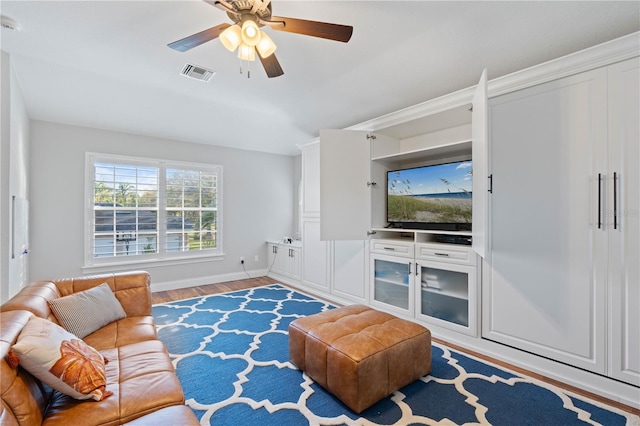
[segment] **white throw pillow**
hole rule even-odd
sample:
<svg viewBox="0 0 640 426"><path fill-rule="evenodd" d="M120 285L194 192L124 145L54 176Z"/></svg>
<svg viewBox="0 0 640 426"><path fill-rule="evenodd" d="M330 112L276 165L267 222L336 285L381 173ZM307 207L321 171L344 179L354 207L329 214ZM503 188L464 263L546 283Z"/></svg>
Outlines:
<svg viewBox="0 0 640 426"><path fill-rule="evenodd" d="M80 338L83 338L104 326L119 319L126 317L124 310L106 282L90 289L67 296L49 300L50 307L58 321L65 329Z"/></svg>
<svg viewBox="0 0 640 426"><path fill-rule="evenodd" d="M41 381L56 390L79 400L93 399L99 401L113 394L106 389L105 359L99 352L74 335L48 320L36 316L32 316L19 335L16 343L12 348L13 353L18 357L20 365L26 370Z"/></svg>

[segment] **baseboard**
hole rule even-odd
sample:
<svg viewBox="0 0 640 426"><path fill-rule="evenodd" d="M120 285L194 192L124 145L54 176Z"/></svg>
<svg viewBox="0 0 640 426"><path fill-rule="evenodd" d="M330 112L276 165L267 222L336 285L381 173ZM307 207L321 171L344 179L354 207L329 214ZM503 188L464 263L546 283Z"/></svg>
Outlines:
<svg viewBox="0 0 640 426"><path fill-rule="evenodd" d="M533 354L482 338L466 336L432 325L423 324L432 331L432 335L448 343L454 344L467 349L554 380L579 389L640 410L639 388L616 380Z"/></svg>
<svg viewBox="0 0 640 426"><path fill-rule="evenodd" d="M257 270L249 270L245 273L244 271L224 274L206 276L172 281L160 282L155 281L153 275L152 278L151 288L152 292L156 292L193 287L202 285L211 284L254 278L264 277L267 273L267 269L259 269Z"/></svg>

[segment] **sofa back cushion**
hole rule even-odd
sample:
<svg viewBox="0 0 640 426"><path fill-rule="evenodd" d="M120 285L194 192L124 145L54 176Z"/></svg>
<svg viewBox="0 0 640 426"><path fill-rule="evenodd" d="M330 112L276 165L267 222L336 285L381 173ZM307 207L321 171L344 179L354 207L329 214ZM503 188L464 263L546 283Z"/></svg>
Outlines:
<svg viewBox="0 0 640 426"><path fill-rule="evenodd" d="M125 312L127 317L144 316L151 316L151 300L150 277L146 271L133 271L116 274L103 274L83 277L71 278L49 281L34 282L23 288L13 297L0 306L0 312L19 310L27 310L39 317L51 320L56 324L60 324L50 308L49 301L62 296L66 296L95 287L103 283L107 283L120 303Z"/></svg>
<svg viewBox="0 0 640 426"><path fill-rule="evenodd" d="M134 271L124 273L95 275L91 276L71 278L58 280L53 281L57 288L61 296L66 296L95 287L103 283L107 283L122 306L125 312L127 317L151 315L151 305L150 277L147 272L141 271Z"/></svg>

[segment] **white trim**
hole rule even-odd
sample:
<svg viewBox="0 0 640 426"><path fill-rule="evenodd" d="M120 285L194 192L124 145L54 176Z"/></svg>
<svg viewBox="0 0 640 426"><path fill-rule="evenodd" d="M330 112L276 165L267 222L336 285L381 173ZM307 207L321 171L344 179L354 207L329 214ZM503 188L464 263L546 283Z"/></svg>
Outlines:
<svg viewBox="0 0 640 426"><path fill-rule="evenodd" d="M610 64L640 55L640 31L537 65L488 81L488 97L493 97L517 90ZM473 86L433 99L345 128L345 130L361 130L376 131L424 117L435 113L462 106L471 103L475 86ZM301 149L319 142L317 138L309 142L297 145Z"/></svg>
<svg viewBox="0 0 640 426"><path fill-rule="evenodd" d="M149 266L166 266L193 263L214 260L224 260L223 243L223 220L222 216L223 204L223 165L175 161L157 158L129 156L91 152L85 152L85 159L84 246L84 264L81 270L92 272L106 272L119 267L130 267L143 268ZM157 246L160 252L153 254L142 254L128 257L122 256L114 256L94 258L92 245L94 229L92 227L94 204L93 190L94 186L94 174L93 165L97 162L102 162L116 164L124 164L134 166L153 167L158 169L158 203ZM163 226L166 222L166 169L182 169L211 172L216 174L216 248L176 253L165 251L167 229Z"/></svg>
<svg viewBox="0 0 640 426"><path fill-rule="evenodd" d="M300 280L298 278L297 280L271 271L267 271L265 276L266 276L273 279L285 284L293 286L300 286L301 284Z"/></svg>
<svg viewBox="0 0 640 426"><path fill-rule="evenodd" d="M83 273L101 273L112 272L117 269L124 270L129 270L134 267L142 269L150 267L183 265L225 260L225 253L213 255L195 255L186 257L166 258L151 258L139 259L131 261L117 261L106 263L87 265L82 266Z"/></svg>
<svg viewBox="0 0 640 426"><path fill-rule="evenodd" d="M429 328L433 336L451 344L458 345L470 351L474 351L532 372L594 394L622 403L631 407L640 408L640 401L638 401L638 388L628 384L550 359L546 358L514 348L483 338L475 338L442 328L433 324L429 325L419 322Z"/></svg>
<svg viewBox="0 0 640 426"><path fill-rule="evenodd" d="M640 31L628 35L540 64L488 81L488 96L493 97L561 78L615 63L640 55Z"/></svg>
<svg viewBox="0 0 640 426"><path fill-rule="evenodd" d="M345 130L365 130L374 131L384 129L399 124L401 124L443 111L470 104L476 86L472 86L416 105L355 125L346 128Z"/></svg>
<svg viewBox="0 0 640 426"><path fill-rule="evenodd" d="M312 147L319 144L321 139L317 138L313 140L312 141L301 144L297 144L296 146L301 150L303 150L307 148Z"/></svg>
<svg viewBox="0 0 640 426"><path fill-rule="evenodd" d="M158 283L153 277L153 272L152 277L151 292L157 292L176 289L187 288L204 285L240 280L249 278L257 278L266 276L267 270L265 269L260 269L258 270L249 270L245 273L244 271L231 273L207 276L186 279L162 282Z"/></svg>

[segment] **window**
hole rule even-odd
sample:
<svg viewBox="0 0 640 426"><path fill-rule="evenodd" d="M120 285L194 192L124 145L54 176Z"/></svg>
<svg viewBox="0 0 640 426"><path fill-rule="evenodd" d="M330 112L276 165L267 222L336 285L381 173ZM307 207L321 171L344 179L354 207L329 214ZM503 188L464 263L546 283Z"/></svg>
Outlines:
<svg viewBox="0 0 640 426"><path fill-rule="evenodd" d="M164 162L155 160L87 154L87 201L89 214L88 227L87 261L89 265L104 263L156 260L222 254L219 211L221 204L220 189L222 174L221 166Z"/></svg>

